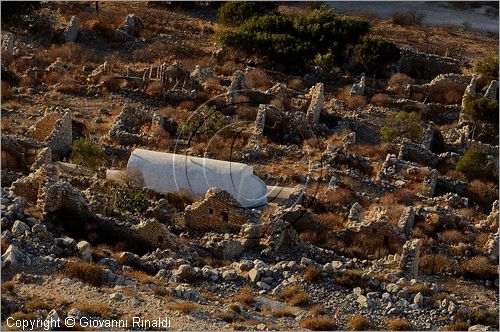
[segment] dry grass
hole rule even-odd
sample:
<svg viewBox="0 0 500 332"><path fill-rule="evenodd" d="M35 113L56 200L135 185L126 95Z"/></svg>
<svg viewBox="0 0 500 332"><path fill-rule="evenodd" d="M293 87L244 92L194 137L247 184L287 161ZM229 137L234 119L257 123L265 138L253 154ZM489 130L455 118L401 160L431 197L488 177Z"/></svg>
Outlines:
<svg viewBox="0 0 500 332"><path fill-rule="evenodd" d="M392 75L388 82L388 86L394 89L397 89L405 86L409 84L415 84L415 80L409 76L405 74L399 73L395 73L397 74Z"/></svg>
<svg viewBox="0 0 500 332"><path fill-rule="evenodd" d="M387 106L389 103L391 98L386 94L378 93L379 94L375 94L371 99L371 103L376 106Z"/></svg>
<svg viewBox="0 0 500 332"><path fill-rule="evenodd" d="M352 269L348 269L343 272L337 275L336 279L335 280L337 284L347 287L351 288L360 287L366 287L369 285L367 281L363 279L362 280L363 271Z"/></svg>
<svg viewBox="0 0 500 332"><path fill-rule="evenodd" d="M188 302L171 303L166 305L166 309L178 311L184 314L189 314L191 311L202 308L202 306L195 302L187 301Z"/></svg>
<svg viewBox="0 0 500 332"><path fill-rule="evenodd" d="M280 308L275 308L273 309L265 305L261 307L261 313L266 316L271 316L276 318L291 317L295 317L295 315L293 309L287 306Z"/></svg>
<svg viewBox="0 0 500 332"><path fill-rule="evenodd" d="M252 304L255 298L255 295L251 287L247 286L242 288L234 295L234 299L237 303L238 302L247 308Z"/></svg>
<svg viewBox="0 0 500 332"><path fill-rule="evenodd" d="M429 287L424 284L414 284L416 285L411 285L405 288L411 293L414 294L420 293L419 292L426 296L430 296L433 292L432 291Z"/></svg>
<svg viewBox="0 0 500 332"><path fill-rule="evenodd" d="M79 302L75 303L72 307L80 310L83 314L100 316L101 317L111 317L113 314L112 309L106 304L94 302L89 302L85 301L87 302Z"/></svg>
<svg viewBox="0 0 500 332"><path fill-rule="evenodd" d="M323 306L319 305L315 305L307 311L306 315L310 316L314 316L324 314L326 313L326 309Z"/></svg>
<svg viewBox="0 0 500 332"><path fill-rule="evenodd" d="M148 274L143 271L137 270L125 270L120 272L120 274L128 278L136 280L144 284L154 284L158 281L155 277Z"/></svg>
<svg viewBox="0 0 500 332"><path fill-rule="evenodd" d="M463 243L468 242L467 237L459 230L455 229L451 229L449 230L445 230L442 232L438 234L438 238L440 241L451 245L456 244L463 242Z"/></svg>
<svg viewBox="0 0 500 332"><path fill-rule="evenodd" d="M462 262L457 268L457 273L462 276L473 279L490 280L498 277L497 269L496 266L491 263L489 259L483 256L476 256Z"/></svg>
<svg viewBox="0 0 500 332"><path fill-rule="evenodd" d="M468 331L469 326L470 325L463 321L456 321L447 325L440 329L438 330L447 331Z"/></svg>
<svg viewBox="0 0 500 332"><path fill-rule="evenodd" d="M249 86L249 87L263 91L264 91L272 87L272 83L270 78L269 77L265 72L260 69L253 69L255 70L250 70L246 75L246 79Z"/></svg>
<svg viewBox="0 0 500 332"><path fill-rule="evenodd" d="M35 311L40 309L49 311L54 307L54 303L47 303L50 301L44 300L38 297L34 297L26 303L26 308L31 311Z"/></svg>
<svg viewBox="0 0 500 332"><path fill-rule="evenodd" d="M309 317L305 318L300 321L299 326L303 328L315 331L327 331L336 330L337 326L331 318L324 316L321 317Z"/></svg>
<svg viewBox="0 0 500 332"><path fill-rule="evenodd" d="M64 269L64 274L72 278L76 278L86 283L90 284L94 286L99 286L103 284L105 280L103 267L102 266L76 259L68 261Z"/></svg>
<svg viewBox="0 0 500 332"><path fill-rule="evenodd" d="M446 255L440 254L427 254L421 256L419 262L419 267L424 273L437 274L444 274L452 268L452 263L450 259Z"/></svg>
<svg viewBox="0 0 500 332"><path fill-rule="evenodd" d="M367 101L365 97L364 96L354 95L356 96L352 96L348 97L347 102L347 107L351 110L359 109L363 109L367 104Z"/></svg>
<svg viewBox="0 0 500 332"><path fill-rule="evenodd" d="M300 79L297 78L289 80L287 86L293 89L297 90L301 91L300 90L304 89L304 82Z"/></svg>
<svg viewBox="0 0 500 332"><path fill-rule="evenodd" d="M392 319L387 322L387 326L388 330L397 331L411 331L413 328L409 321L403 318L394 318L396 319Z"/></svg>
<svg viewBox="0 0 500 332"><path fill-rule="evenodd" d="M278 295L279 299L284 301L292 306L304 306L310 303L310 300L308 295L303 289L296 285L289 285L282 290Z"/></svg>
<svg viewBox="0 0 500 332"><path fill-rule="evenodd" d="M345 205L351 204L354 199L353 191L345 188L339 188L328 193L326 197L323 200L328 203L336 205L344 206Z"/></svg>
<svg viewBox="0 0 500 332"><path fill-rule="evenodd" d="M370 321L365 317L361 315L351 315L349 319L348 318L347 326L349 330L358 331L364 331L370 329Z"/></svg>
<svg viewBox="0 0 500 332"><path fill-rule="evenodd" d="M309 265L305 270L303 276L304 280L308 281L309 282L314 282L318 280L321 276L321 270L317 267L313 265Z"/></svg>

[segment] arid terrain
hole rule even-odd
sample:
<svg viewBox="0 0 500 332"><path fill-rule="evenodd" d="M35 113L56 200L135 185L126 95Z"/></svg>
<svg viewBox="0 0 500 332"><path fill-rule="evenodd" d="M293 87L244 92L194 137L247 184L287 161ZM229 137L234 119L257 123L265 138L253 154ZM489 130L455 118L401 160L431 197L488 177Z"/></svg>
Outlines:
<svg viewBox="0 0 500 332"><path fill-rule="evenodd" d="M158 2L2 2L1 87L1 327L6 330L42 330L51 321L55 330L410 330L493 331L499 329L498 84L498 44L498 3L469 3L418 5L397 4L393 13L373 2L357 9L354 3ZM435 24L437 8L446 8L449 24ZM151 324L160 318L169 326ZM134 320L151 322L142 326ZM335 12L336 7L350 15Z"/></svg>

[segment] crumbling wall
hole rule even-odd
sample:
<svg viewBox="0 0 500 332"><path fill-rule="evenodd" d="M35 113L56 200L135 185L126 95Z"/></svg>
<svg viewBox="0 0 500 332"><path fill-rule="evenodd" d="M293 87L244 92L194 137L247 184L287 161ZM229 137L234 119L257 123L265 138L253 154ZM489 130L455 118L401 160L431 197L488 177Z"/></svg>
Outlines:
<svg viewBox="0 0 500 332"><path fill-rule="evenodd" d="M40 195L48 187L58 181L59 178L58 173L58 168L53 165L44 165L38 169L34 172L17 180L12 183L11 188L16 195L25 198L27 202L32 204L36 204Z"/></svg>
<svg viewBox="0 0 500 332"><path fill-rule="evenodd" d="M350 91L350 95L352 96L357 95L361 95L361 96L365 94L366 86L366 77L364 72L361 76L360 81L356 83L354 83Z"/></svg>
<svg viewBox="0 0 500 332"><path fill-rule="evenodd" d="M323 106L324 98L324 87L323 83L319 83L312 87L309 93L311 100L310 104L307 110L307 114L306 116L308 120L311 124L318 123Z"/></svg>
<svg viewBox="0 0 500 332"><path fill-rule="evenodd" d="M444 57L432 54L425 53L403 48L400 51L400 58L397 67L399 72L406 74L416 79L425 79L430 80L441 74L453 73L458 74L462 73L459 60L448 57Z"/></svg>
<svg viewBox="0 0 500 332"><path fill-rule="evenodd" d="M406 275L411 279L416 279L418 276L418 271L420 252L420 239L415 239L407 241L404 245L399 266L402 275Z"/></svg>
<svg viewBox="0 0 500 332"><path fill-rule="evenodd" d="M437 161L436 155L427 148L422 144L413 143L410 139L404 138L399 150L398 159L403 160L411 161L417 163L427 165L436 165Z"/></svg>
<svg viewBox="0 0 500 332"><path fill-rule="evenodd" d="M498 98L498 91L499 85L497 80L492 80L485 93L484 98L490 99L493 100L497 100Z"/></svg>
<svg viewBox="0 0 500 332"><path fill-rule="evenodd" d="M242 224L249 222L250 217L237 201L232 198L230 194L223 190L218 188L210 188L207 192L203 200L192 204L185 208L184 217L186 226L199 231L209 231L225 233L235 233L240 231Z"/></svg>
<svg viewBox="0 0 500 332"><path fill-rule="evenodd" d="M3 170L7 169L13 171L28 172L30 168L35 162L37 159L37 155L44 149L45 145L42 143L34 139L25 137L2 134L1 137L1 166Z"/></svg>
<svg viewBox="0 0 500 332"><path fill-rule="evenodd" d="M126 105L117 116L110 127L109 134L110 139L122 145L127 145L146 144L149 140L149 135L139 133L140 128L145 125L152 123L152 114L142 109L135 109Z"/></svg>
<svg viewBox="0 0 500 332"><path fill-rule="evenodd" d="M406 238L407 238L413 228L415 220L415 212L414 207L410 206L405 209L398 222L398 226Z"/></svg>
<svg viewBox="0 0 500 332"><path fill-rule="evenodd" d="M48 113L31 128L30 128L26 134L28 136L46 144L51 150L52 154L59 156L64 156L70 152L72 143L72 121L71 116L68 111L62 115L54 112L55 113Z"/></svg>

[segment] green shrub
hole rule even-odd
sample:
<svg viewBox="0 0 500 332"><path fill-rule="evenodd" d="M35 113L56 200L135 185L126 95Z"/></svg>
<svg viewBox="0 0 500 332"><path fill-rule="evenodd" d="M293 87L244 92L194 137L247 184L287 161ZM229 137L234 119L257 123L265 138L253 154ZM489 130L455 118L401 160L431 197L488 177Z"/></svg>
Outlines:
<svg viewBox="0 0 500 332"><path fill-rule="evenodd" d="M186 138L191 138L194 136L198 138L207 138L213 136L216 132L218 130L223 127L224 116L221 112L217 110L213 107L208 107L204 109L199 111L192 116L186 123L182 125L178 131L179 135Z"/></svg>
<svg viewBox="0 0 500 332"><path fill-rule="evenodd" d="M119 210L140 213L146 211L149 206L149 202L146 191L145 189L138 189L128 186L123 186L112 189L112 198L114 207Z"/></svg>
<svg viewBox="0 0 500 332"><path fill-rule="evenodd" d="M83 138L81 138L74 141L72 145L72 149L71 160L76 163L83 166L93 169L95 169L102 164L103 153L101 148L96 144Z"/></svg>
<svg viewBox="0 0 500 332"><path fill-rule="evenodd" d="M475 73L481 74L483 77L489 81L494 80L498 80L499 74L499 59L498 55L493 54L484 58L477 60L474 64L473 68Z"/></svg>
<svg viewBox="0 0 500 332"><path fill-rule="evenodd" d="M368 22L362 19L337 16L332 9L321 8L310 12L306 16L296 19L291 19L279 14L266 15L258 17L252 17L237 28L225 30L217 33L218 40L224 46L264 57L273 62L282 64L289 67L299 67L308 62L312 62L319 53L321 61L324 56L325 64L334 60L339 63L343 61L345 47L349 44L354 44L364 35L368 32L369 26Z"/></svg>
<svg viewBox="0 0 500 332"><path fill-rule="evenodd" d="M377 72L380 68L398 61L400 54L398 47L393 43L378 37L367 36L363 38L362 42L355 47L354 51L355 61L369 72Z"/></svg>
<svg viewBox="0 0 500 332"><path fill-rule="evenodd" d="M475 178L479 177L484 174L487 161L488 154L485 149L478 147L472 147L464 153L465 154L461 157L456 166L456 170L460 171L470 178Z"/></svg>
<svg viewBox="0 0 500 332"><path fill-rule="evenodd" d="M498 112L499 105L497 100L492 100L485 98L479 94L469 94L465 97L464 104L464 113L472 120L489 122L497 127L499 119L499 110Z"/></svg>
<svg viewBox="0 0 500 332"><path fill-rule="evenodd" d="M391 142L398 138L402 137L406 137L415 140L419 140L422 135L422 128L420 122L420 114L416 112L391 112L386 115L386 125L380 128L380 132L382 140L389 142Z"/></svg>
<svg viewBox="0 0 500 332"><path fill-rule="evenodd" d="M325 71L329 72L333 70L334 66L334 58L332 53L330 52L329 52L325 54L317 54L314 60L314 63L318 66Z"/></svg>
<svg viewBox="0 0 500 332"><path fill-rule="evenodd" d="M260 16L274 13L278 7L278 3L269 1L231 1L225 3L219 7L217 16L217 20L221 23L228 25L235 26L239 26L247 20L255 16Z"/></svg>

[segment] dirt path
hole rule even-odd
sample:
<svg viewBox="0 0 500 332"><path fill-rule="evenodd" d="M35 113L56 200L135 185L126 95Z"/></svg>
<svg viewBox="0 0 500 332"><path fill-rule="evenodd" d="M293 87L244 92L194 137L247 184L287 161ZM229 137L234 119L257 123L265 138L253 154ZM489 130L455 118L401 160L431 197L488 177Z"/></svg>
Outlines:
<svg viewBox="0 0 500 332"><path fill-rule="evenodd" d="M333 8L340 12L353 13L359 12L376 14L380 19L388 19L395 11L404 11L415 10L424 14L423 23L430 26L439 25L443 25L468 26L474 29L490 32L499 33L499 27L498 7L494 7L486 5L475 8L462 9L447 2L429 2L417 1L413 2L407 1L358 1L336 1L327 3Z"/></svg>

